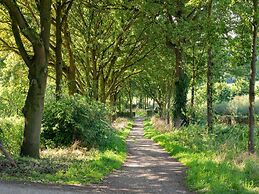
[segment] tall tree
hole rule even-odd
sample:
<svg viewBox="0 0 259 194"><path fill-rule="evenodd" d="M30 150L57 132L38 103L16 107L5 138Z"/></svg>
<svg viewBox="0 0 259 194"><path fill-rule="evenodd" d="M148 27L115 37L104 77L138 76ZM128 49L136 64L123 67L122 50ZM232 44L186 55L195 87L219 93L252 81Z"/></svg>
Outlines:
<svg viewBox="0 0 259 194"><path fill-rule="evenodd" d="M56 42L55 51L56 65L55 63L56 77L56 89L55 91L56 95L56 99L59 100L61 96L62 90L61 86L62 78L62 4L61 0L57 0L56 4L55 5L56 16L55 19L55 29L56 27L55 36Z"/></svg>
<svg viewBox="0 0 259 194"><path fill-rule="evenodd" d="M21 56L30 71L28 76L29 82L29 87L26 100L24 105L23 112L25 119L24 136L23 143L21 149L21 155L39 158L40 139L40 135L42 116L44 104L44 100L47 81L48 69L49 45L50 34L51 12L51 0L35 0L39 13L40 21L40 25L39 29L35 29L30 26L26 16L22 12L19 6L16 1L4 0L0 0L0 4L2 4L8 11L10 17L12 29L13 34L18 48ZM32 47L33 53L32 55L27 51L24 45L24 41L23 37L25 37L30 43Z"/></svg>
<svg viewBox="0 0 259 194"><path fill-rule="evenodd" d="M187 118L186 115L187 111L186 109L188 88L189 86L189 80L188 76L186 72L185 55L184 45L187 43L189 34L188 36L187 30L189 26L188 25L187 21L191 22L195 17L197 13L195 8L191 8L185 6L187 2L178 0L172 4L169 2L166 3L166 11L167 19L169 23L168 29L174 29L173 31L167 32L166 42L168 47L172 50L175 56L175 67L174 78L175 76L174 87L175 91L174 92L173 118L174 127L178 128L187 122Z"/></svg>
<svg viewBox="0 0 259 194"><path fill-rule="evenodd" d="M68 58L69 64L67 70L67 78L69 95L74 95L78 91L77 87L76 74L76 69L77 71L76 65L74 53L72 46L72 42L71 35L68 23L67 17L65 17L64 20L64 28L63 28L65 47L66 49L68 54Z"/></svg>
<svg viewBox="0 0 259 194"><path fill-rule="evenodd" d="M252 31L252 53L250 71L249 90L249 133L248 150L250 153L254 153L255 152L254 141L255 118L255 104L254 106L255 100L255 81L256 71L257 51L257 43L258 23L258 0L253 0L253 12Z"/></svg>
<svg viewBox="0 0 259 194"><path fill-rule="evenodd" d="M123 84L132 76L140 72L140 62L154 49L147 46L148 38L145 34L146 30L149 26L149 22L143 24L142 19L143 16L139 9L120 2L111 5L110 2L102 2L94 0L89 2L75 2L72 16L69 21L70 26L72 31L71 36L74 44L73 47L75 59L77 62L77 80L80 84L79 88L86 88L82 93L87 92L94 99L105 103L110 99L114 99L112 96L117 93L117 89Z"/></svg>
<svg viewBox="0 0 259 194"><path fill-rule="evenodd" d="M56 82L56 87L55 89L56 99L59 100L61 96L62 92L62 84L63 66L64 68L62 53L62 41L63 43L62 30L66 31L67 27L66 28L67 22L67 18L70 10L73 3L73 0L56 0L55 5L54 3L55 11L55 17L54 21L55 31L55 49L54 47L55 55L55 62ZM66 34L67 32L65 32L65 38L67 38ZM68 71L68 79L69 77L70 73Z"/></svg>
<svg viewBox="0 0 259 194"><path fill-rule="evenodd" d="M212 45L212 37L211 39L212 34L212 30L211 26L212 22L212 12L213 0L209 0L208 5L208 18L207 23L208 21L208 26L207 31L208 29L207 37L208 45L207 56L208 54L207 69L207 121L208 131L211 132L213 131L213 74L212 76L213 68L213 64Z"/></svg>

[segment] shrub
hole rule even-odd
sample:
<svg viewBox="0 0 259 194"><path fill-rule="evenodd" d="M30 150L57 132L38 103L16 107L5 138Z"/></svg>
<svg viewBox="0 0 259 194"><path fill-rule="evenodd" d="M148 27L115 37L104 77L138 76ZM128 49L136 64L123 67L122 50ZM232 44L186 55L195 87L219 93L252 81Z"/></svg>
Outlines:
<svg viewBox="0 0 259 194"><path fill-rule="evenodd" d="M215 85L215 93L216 101L219 102L227 102L231 100L232 99L233 93L230 86L226 83L218 83L216 84Z"/></svg>
<svg viewBox="0 0 259 194"><path fill-rule="evenodd" d="M56 102L55 100L50 100L45 106L43 121L42 141L44 145L57 147L60 146L68 146L72 144L76 141L80 142L82 146L85 146L89 148L101 146L107 143L106 141L107 137L113 133L107 119L108 111L103 104L91 100L85 97L79 96L73 97L65 97Z"/></svg>
<svg viewBox="0 0 259 194"><path fill-rule="evenodd" d="M18 155L20 151L20 147L22 142L23 132L23 124L24 126L23 119L20 117L8 117L4 118L0 118L0 139L8 151L13 155Z"/></svg>
<svg viewBox="0 0 259 194"><path fill-rule="evenodd" d="M237 79L234 84L233 86L234 94L235 96L239 96L246 95L249 93L249 81L244 79Z"/></svg>

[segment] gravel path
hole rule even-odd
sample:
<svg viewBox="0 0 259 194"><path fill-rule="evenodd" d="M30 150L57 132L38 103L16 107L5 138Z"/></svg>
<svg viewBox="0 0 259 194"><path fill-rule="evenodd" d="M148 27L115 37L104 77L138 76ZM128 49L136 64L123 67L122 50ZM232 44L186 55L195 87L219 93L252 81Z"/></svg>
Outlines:
<svg viewBox="0 0 259 194"><path fill-rule="evenodd" d="M173 159L162 149L151 140L144 138L143 123L142 119L138 119L137 118L127 141L128 147L128 157L122 168L109 175L102 183L85 187L75 186L58 186L52 185L32 184L10 183L0 183L0 194L63 194L86 193L101 193L114 194L118 193L133 194L137 193L144 194L158 193L163 194L189 194L193 193L186 190L184 176L185 167L180 163Z"/></svg>

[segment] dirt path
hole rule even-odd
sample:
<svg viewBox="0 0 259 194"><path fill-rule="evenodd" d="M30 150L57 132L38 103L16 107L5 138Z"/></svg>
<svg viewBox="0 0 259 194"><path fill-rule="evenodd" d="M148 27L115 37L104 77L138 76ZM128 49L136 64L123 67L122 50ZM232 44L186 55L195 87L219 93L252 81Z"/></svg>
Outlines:
<svg viewBox="0 0 259 194"><path fill-rule="evenodd" d="M105 193L109 194L120 193L132 194L136 193L147 194L155 193L164 194L191 194L192 192L187 191L184 185L184 173L185 169L183 165L173 159L163 150L151 140L144 138L143 123L142 119L136 119L133 129L127 141L129 154L127 160L121 169L116 171L106 178L104 180L101 184L92 185L88 187L64 186L49 186L37 184L32 184L28 185L7 183L0 183L0 194L38 194L36 193L45 194L59 194L64 193L68 194L79 193Z"/></svg>

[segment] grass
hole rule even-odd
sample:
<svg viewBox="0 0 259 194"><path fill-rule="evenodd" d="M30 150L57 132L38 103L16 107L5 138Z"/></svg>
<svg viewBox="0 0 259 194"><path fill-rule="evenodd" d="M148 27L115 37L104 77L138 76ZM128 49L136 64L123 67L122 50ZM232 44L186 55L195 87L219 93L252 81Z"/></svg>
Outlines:
<svg viewBox="0 0 259 194"><path fill-rule="evenodd" d="M187 177L187 181L190 188L201 193L217 194L221 193L228 194L252 194L259 193L259 159L256 155L250 156L245 152L246 146L246 131L240 126L229 128L221 126L218 126L214 135L207 135L205 128L193 125L174 132L167 132L155 129L150 121L145 121L145 136L151 138L165 148L169 153L187 166L188 166ZM258 150L258 140L257 142L257 152Z"/></svg>
<svg viewBox="0 0 259 194"><path fill-rule="evenodd" d="M125 140L132 126L132 122L129 122L127 126L122 129L117 129L115 135L111 137L110 144L106 147L95 149L87 150L83 148L78 148L76 145L69 148L51 149L41 151L41 159L36 159L21 157L16 157L17 167L15 168L10 166L6 160L2 157L0 157L0 180L8 180L25 181L47 183L69 184L84 185L101 181L104 176L112 172L112 170L120 168L126 158L127 152Z"/></svg>

